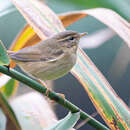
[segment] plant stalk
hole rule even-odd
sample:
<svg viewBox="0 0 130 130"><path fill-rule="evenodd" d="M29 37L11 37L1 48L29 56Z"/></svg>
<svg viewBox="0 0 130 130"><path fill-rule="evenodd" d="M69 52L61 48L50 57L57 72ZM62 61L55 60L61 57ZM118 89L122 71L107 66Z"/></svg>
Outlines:
<svg viewBox="0 0 130 130"><path fill-rule="evenodd" d="M88 121L88 125L89 124L98 130L109 130L109 129L98 121L96 120L92 117L86 113L76 106L70 102L68 100L64 99L60 96L54 92L49 90L42 85L38 82L35 80L34 80L27 76L13 69L8 69L8 68L4 66L0 66L0 72L1 72L21 82L25 84L39 92L43 94L52 100L53 100L59 104L60 104L64 107L66 108L73 113L80 111L80 119L85 120L88 118L91 120Z"/></svg>

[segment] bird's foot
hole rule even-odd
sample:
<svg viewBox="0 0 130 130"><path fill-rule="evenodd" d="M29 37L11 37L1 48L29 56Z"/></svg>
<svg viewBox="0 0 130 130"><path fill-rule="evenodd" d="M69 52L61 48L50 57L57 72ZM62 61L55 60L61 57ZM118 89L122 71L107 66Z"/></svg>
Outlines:
<svg viewBox="0 0 130 130"><path fill-rule="evenodd" d="M46 90L46 94L47 98L49 95L50 90L47 86L46 82L43 81L39 79L35 79L48 90Z"/></svg>
<svg viewBox="0 0 130 130"><path fill-rule="evenodd" d="M47 84L43 81L39 79L36 79L38 82L46 88L47 88Z"/></svg>
<svg viewBox="0 0 130 130"><path fill-rule="evenodd" d="M46 96L49 97L49 92L52 90L48 89L46 82L43 81L39 79L36 80L41 84L47 89L46 92ZM59 96L64 99L64 103L65 101L65 95L61 93L57 93L58 95ZM55 104L56 102L56 101L52 99L50 102L51 104Z"/></svg>

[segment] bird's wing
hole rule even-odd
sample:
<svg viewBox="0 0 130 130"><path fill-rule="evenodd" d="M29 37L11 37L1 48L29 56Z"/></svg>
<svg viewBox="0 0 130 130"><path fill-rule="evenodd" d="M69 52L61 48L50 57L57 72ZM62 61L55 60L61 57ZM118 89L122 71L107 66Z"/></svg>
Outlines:
<svg viewBox="0 0 130 130"><path fill-rule="evenodd" d="M51 53L43 50L44 51L41 51L36 48L30 47L26 47L28 48L24 48L17 52L13 52L9 53L9 56L12 60L24 62L38 62L42 61L47 62L52 62L56 61L61 58L63 58L61 57L65 54L60 50L56 52Z"/></svg>

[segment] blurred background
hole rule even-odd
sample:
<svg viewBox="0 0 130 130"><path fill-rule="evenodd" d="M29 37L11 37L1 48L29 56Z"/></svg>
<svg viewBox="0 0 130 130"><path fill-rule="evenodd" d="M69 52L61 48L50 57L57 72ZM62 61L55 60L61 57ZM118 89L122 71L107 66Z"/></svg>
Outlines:
<svg viewBox="0 0 130 130"><path fill-rule="evenodd" d="M66 28L69 30L74 30L80 32L88 32L88 36L81 40L80 46L83 47L86 53L106 78L116 92L123 101L128 105L130 105L130 79L129 81L130 73L130 53L129 49L121 38L115 34L112 30L107 28L104 24L92 17L88 16ZM18 33L23 27L26 23L24 19L14 7L10 4L9 0L0 0L0 39L6 44L7 49ZM83 88L73 76L70 73L65 76L55 81L54 82L54 88L56 92L60 93L64 93L67 99L76 105L89 114L96 112L96 110L90 100L87 94ZM75 10L85 9L95 7L106 7L117 10L116 11L125 18L128 19L127 11L125 16L125 8L127 8L128 4L122 4L116 0L112 5L111 2L107 2L107 3L95 0L91 0L90 4L87 0L51 0L47 0L46 3L54 12L58 14ZM63 118L67 112L62 106L58 105L55 110L59 118ZM93 130L93 128L87 124L79 129L84 130L89 129ZM104 123L99 115L94 118ZM122 5L122 8L118 8Z"/></svg>

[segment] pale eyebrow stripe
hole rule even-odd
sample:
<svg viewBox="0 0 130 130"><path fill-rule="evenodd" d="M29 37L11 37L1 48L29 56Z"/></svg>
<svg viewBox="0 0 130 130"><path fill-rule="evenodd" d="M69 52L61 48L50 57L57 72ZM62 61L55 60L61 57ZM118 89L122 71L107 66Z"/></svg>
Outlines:
<svg viewBox="0 0 130 130"><path fill-rule="evenodd" d="M74 35L70 36L71 35L67 36L64 38L57 40L58 41L62 41L66 40L71 37L77 38L75 37L78 35Z"/></svg>

